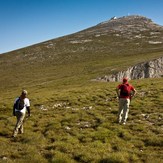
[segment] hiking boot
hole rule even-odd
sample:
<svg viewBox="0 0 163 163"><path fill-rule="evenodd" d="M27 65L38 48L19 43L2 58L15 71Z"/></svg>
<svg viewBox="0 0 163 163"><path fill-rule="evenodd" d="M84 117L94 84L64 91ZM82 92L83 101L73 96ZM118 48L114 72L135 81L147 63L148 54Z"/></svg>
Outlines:
<svg viewBox="0 0 163 163"><path fill-rule="evenodd" d="M12 138L16 138L17 135L13 134L15 135L12 135Z"/></svg>
<svg viewBox="0 0 163 163"><path fill-rule="evenodd" d="M15 131L14 130L12 137L16 138L15 137L17 136L17 132Z"/></svg>

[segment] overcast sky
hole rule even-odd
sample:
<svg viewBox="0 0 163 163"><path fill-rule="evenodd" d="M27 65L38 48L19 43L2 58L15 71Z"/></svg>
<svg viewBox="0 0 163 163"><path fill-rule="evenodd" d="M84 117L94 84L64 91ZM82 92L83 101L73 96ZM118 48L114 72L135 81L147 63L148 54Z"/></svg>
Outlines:
<svg viewBox="0 0 163 163"><path fill-rule="evenodd" d="M0 54L38 43L73 33L77 32L107 20L114 16L119 17L130 15L141 15L149 18L159 25L163 25L163 0L0 0Z"/></svg>

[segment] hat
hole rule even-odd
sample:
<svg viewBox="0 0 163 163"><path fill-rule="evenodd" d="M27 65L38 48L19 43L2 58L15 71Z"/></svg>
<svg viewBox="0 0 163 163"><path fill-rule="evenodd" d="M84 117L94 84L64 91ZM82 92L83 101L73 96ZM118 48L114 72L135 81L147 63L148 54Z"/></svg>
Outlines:
<svg viewBox="0 0 163 163"><path fill-rule="evenodd" d="M124 83L128 82L128 78L124 77L126 78L123 78L123 83Z"/></svg>
<svg viewBox="0 0 163 163"><path fill-rule="evenodd" d="M22 94L27 95L28 92L25 90L24 91L23 89Z"/></svg>

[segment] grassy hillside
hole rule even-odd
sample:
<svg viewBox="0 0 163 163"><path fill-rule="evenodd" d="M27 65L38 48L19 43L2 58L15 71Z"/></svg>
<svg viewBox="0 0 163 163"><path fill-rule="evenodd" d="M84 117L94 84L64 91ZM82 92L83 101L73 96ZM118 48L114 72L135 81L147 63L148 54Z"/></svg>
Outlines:
<svg viewBox="0 0 163 163"><path fill-rule="evenodd" d="M120 125L116 123L118 108L118 103L115 92L115 87L120 83L114 82L95 82L91 80L101 76L111 74L125 69L138 63L151 60L159 57L163 55L162 42L163 29L152 24L152 28L147 28L143 17L142 26L137 23L127 26L122 30L123 19L117 20L118 25L114 31L113 28L116 22L112 22L107 25L98 25L94 27L75 34L59 38L11 52L0 56L0 139L0 162L37 162L41 163L52 162L97 162L102 163L109 162L120 163L133 162L160 163L163 159L163 125L162 121L163 117L162 111L163 101L163 97L162 78L156 79L146 79L130 81L138 91L137 96L133 99L131 104L128 122L125 126ZM22 89L27 89L31 103L31 110L32 116L25 121L25 133L14 139L11 136L16 122L16 118L12 116L12 107L14 99L19 96Z"/></svg>
<svg viewBox="0 0 163 163"><path fill-rule="evenodd" d="M25 133L22 135L18 135L16 139L11 138L12 133L16 120L11 115L12 112L11 107L12 98L13 94L10 92L6 92L4 102L1 102L0 107L1 109L0 122L0 158L1 162L30 162L102 162L148 162L152 163L159 162L163 159L163 149L162 151L163 141L162 136L163 132L162 127L162 121L163 115L161 111L163 105L162 84L162 79L145 79L131 82L138 90L137 96L133 99L131 104L128 122L125 126L120 125L116 123L118 104L115 94L115 86L119 83L89 83L78 86L70 87L66 86L62 89L56 89L50 86L49 87L37 86L29 91L29 98L31 99L32 107L32 115L25 123Z"/></svg>
<svg viewBox="0 0 163 163"><path fill-rule="evenodd" d="M139 63L157 58L163 55L163 27L155 24L149 19L139 16L130 16L128 17L123 17L116 20L107 21L109 23L100 24L77 33L48 41L28 47L5 54L0 56L0 72L1 76L0 81L0 90L5 91L9 88L11 89L23 87L27 88L37 85L44 85L47 83L56 83L57 87L62 84L63 79L70 80L72 84L74 82L71 78L75 79L75 84L83 80L87 82L86 80L117 72Z"/></svg>

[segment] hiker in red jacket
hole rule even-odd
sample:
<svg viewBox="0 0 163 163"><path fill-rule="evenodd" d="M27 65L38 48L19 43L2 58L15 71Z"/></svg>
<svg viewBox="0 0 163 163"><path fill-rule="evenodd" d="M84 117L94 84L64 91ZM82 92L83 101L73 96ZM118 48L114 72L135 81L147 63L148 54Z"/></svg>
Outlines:
<svg viewBox="0 0 163 163"><path fill-rule="evenodd" d="M136 90L135 89L132 85L128 83L128 78L123 78L123 83L117 86L116 91L117 95L119 99L119 105L118 118L118 122L121 123L126 124L126 121L128 117L129 107L131 99L131 97L132 97L136 94Z"/></svg>

